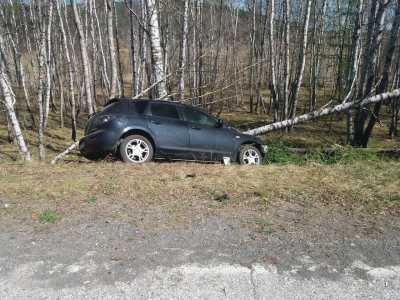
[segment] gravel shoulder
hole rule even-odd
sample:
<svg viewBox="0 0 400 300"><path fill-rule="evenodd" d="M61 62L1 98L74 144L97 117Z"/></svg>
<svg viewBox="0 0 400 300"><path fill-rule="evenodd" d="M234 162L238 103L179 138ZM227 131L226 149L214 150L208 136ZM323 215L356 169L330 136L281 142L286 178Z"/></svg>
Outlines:
<svg viewBox="0 0 400 300"><path fill-rule="evenodd" d="M138 170L134 176L158 175L144 180L145 186L132 187L128 169L120 169L120 165L100 164L94 178L82 175L92 170L86 165L78 172L72 167L50 170L58 182L41 187L47 171L32 170L25 180L18 182L18 175L27 170L15 166L5 172L0 195L0 299L354 299L400 299L400 221L396 202L380 205L387 193L394 195L399 178L386 176L397 164L376 166L374 172L361 166L340 167L313 166L299 167L286 166L256 169L258 179L254 180L254 170L235 167L222 170L220 166L168 164L152 165ZM41 221L40 209L52 209L61 215L54 224ZM125 175L117 187L104 173L113 174L112 178Z"/></svg>
<svg viewBox="0 0 400 300"><path fill-rule="evenodd" d="M267 237L256 235L237 220L213 217L196 222L184 229L164 230L156 233L143 231L131 224L100 218L89 220L76 220L41 229L22 227L17 231L3 228L0 237L0 299L91 299L95 298L114 299L176 299L181 298L206 299L345 299L398 299L400 295L400 240L398 232L385 228L383 232L375 235L349 237L344 229L327 224L312 232L304 231L290 233L276 232Z"/></svg>

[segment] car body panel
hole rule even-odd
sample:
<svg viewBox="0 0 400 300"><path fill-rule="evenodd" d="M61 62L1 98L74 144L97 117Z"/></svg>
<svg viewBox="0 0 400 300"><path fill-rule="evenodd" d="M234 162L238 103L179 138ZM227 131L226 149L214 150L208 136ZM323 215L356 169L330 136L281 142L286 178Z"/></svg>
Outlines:
<svg viewBox="0 0 400 300"><path fill-rule="evenodd" d="M80 141L79 149L83 156L89 159L100 159L109 154L116 154L123 138L131 134L144 134L154 143L155 158L212 161L222 161L224 157L230 157L232 161L238 161L238 156L241 145L246 144L255 144L261 152L265 152L263 142L257 137L244 134L229 126L224 124L213 126L190 122L185 116L185 111L200 111L196 108L178 103L162 101L119 99L110 101L109 105L101 112L95 114L89 118L85 131L85 135ZM151 107L152 103L175 105L179 114L179 119L152 115ZM140 113L134 107L136 103L141 103ZM202 111L200 112L213 120L218 120ZM151 105L142 104L147 101Z"/></svg>
<svg viewBox="0 0 400 300"><path fill-rule="evenodd" d="M153 116L149 121L149 127L151 131L155 141L156 145L156 151L157 155L179 156L179 154L184 154L189 151L189 142L188 129L185 121L179 120L175 120L166 118L156 117Z"/></svg>

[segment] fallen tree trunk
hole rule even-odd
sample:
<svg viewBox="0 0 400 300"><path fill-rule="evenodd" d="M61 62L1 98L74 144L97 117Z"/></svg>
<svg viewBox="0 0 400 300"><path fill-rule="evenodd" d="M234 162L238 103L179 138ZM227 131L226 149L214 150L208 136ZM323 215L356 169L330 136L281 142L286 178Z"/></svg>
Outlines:
<svg viewBox="0 0 400 300"><path fill-rule="evenodd" d="M363 107L367 105L395 98L400 97L400 89L396 89L391 92L384 93L373 96L365 99L361 101L343 103L332 107L324 108L305 114L299 116L294 118L270 124L246 131L245 134L258 135L272 131L285 128L290 127L297 124L329 115L345 111L355 106Z"/></svg>
<svg viewBox="0 0 400 300"><path fill-rule="evenodd" d="M335 155L335 154L340 152L341 150L340 148L336 148L332 147L324 148L320 150L315 148L295 148L289 147L291 148L287 148L287 151L293 154L300 155L305 155L310 154L316 151L316 150L321 153L329 155ZM372 149L372 152L378 154L376 155L386 157L393 158L400 158L400 148L390 148L388 149ZM358 150L362 150L371 151L371 149L364 149L362 148Z"/></svg>
<svg viewBox="0 0 400 300"><path fill-rule="evenodd" d="M77 142L76 142L72 144L63 152L57 155L51 162L51 164L55 164L56 162L64 157L73 150L79 145L79 141Z"/></svg>
<svg viewBox="0 0 400 300"><path fill-rule="evenodd" d="M392 149L386 149L380 150L376 153L380 156L386 156L392 158L400 158L400 148L394 148Z"/></svg>

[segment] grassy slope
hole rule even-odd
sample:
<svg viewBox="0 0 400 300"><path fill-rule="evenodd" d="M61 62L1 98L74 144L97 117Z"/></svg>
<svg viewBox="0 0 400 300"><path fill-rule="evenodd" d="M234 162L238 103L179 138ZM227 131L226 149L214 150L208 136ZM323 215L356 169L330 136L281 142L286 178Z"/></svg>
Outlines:
<svg viewBox="0 0 400 300"><path fill-rule="evenodd" d="M281 146L307 147L316 148L342 143L344 134L344 123L333 117L301 125L288 134L272 133L264 137L273 147L269 161L287 163L250 168L235 166L226 167L219 165L184 163L155 163L134 167L117 162L89 162L75 152L68 156L66 161L55 166L38 163L24 164L14 160L18 157L15 146L6 142L7 128L0 124L0 217L35 222L51 222L73 215L82 214L88 217L103 214L111 217L124 218L131 222L138 222L143 226L153 227L155 222L160 226L184 224L194 218L201 218L209 215L222 214L241 218L265 231L295 223L295 218L290 217L290 211L300 211L303 217L315 215L333 210L365 220L373 220L390 216L398 216L400 211L400 162L380 159L374 155L345 150L340 157L322 158L318 152L309 159L294 157L287 154ZM69 128L59 128L58 116L51 115L46 133L47 156L48 160L71 144ZM223 117L233 125L242 128L249 123L257 124L264 121L263 116L250 115L246 113L224 113ZM377 148L399 146L399 140L385 139L386 128L377 126L371 145ZM24 132L33 155L37 159L36 132L25 128ZM85 120L81 118L79 134L81 135Z"/></svg>
<svg viewBox="0 0 400 300"><path fill-rule="evenodd" d="M325 165L314 163L309 163L302 165L273 165L256 167L226 166L211 164L179 163L153 163L134 167L118 162L77 163L73 162L52 166L36 163L26 165L13 163L3 164L0 173L0 217L30 222L38 222L50 212L55 212L62 218L81 214L88 218L101 215L121 219L147 227L165 227L185 224L191 220L213 215L227 215L240 218L246 222L254 222L262 227L294 225L296 220L287 216L292 211L300 211L303 218L311 217L324 211L336 211L362 220L374 215L370 221L391 216L398 216L400 212L400 163L395 161L371 161L346 164Z"/></svg>

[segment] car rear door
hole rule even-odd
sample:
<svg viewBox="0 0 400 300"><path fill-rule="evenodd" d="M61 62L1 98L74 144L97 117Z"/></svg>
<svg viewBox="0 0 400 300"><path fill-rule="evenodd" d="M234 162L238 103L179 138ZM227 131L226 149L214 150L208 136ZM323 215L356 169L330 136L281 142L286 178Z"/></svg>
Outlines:
<svg viewBox="0 0 400 300"><path fill-rule="evenodd" d="M186 105L182 110L185 119L188 123L189 133L189 145L193 158L197 160L222 160L223 156L227 156L232 157L232 153L234 146L233 137L229 130L222 127L218 128L218 123L217 119L197 109L192 108Z"/></svg>
<svg viewBox="0 0 400 300"><path fill-rule="evenodd" d="M155 138L156 146L156 151L158 155L167 157L187 159L187 156L189 144L189 137L187 124L181 117L176 105L168 103L156 102L151 102L150 107L149 126Z"/></svg>

